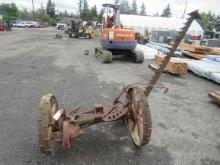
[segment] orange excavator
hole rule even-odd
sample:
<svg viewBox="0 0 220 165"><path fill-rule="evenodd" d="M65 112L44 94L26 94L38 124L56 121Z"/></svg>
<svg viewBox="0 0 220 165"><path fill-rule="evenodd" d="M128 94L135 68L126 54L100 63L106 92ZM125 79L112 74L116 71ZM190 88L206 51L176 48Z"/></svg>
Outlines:
<svg viewBox="0 0 220 165"><path fill-rule="evenodd" d="M119 5L111 4L103 4L104 9L105 13L103 17L101 33L100 42L101 47L95 48L95 53L96 57L102 61L104 63L111 63L112 61L112 56L115 55L124 55L128 56L132 58L134 62L139 63L143 63L144 59L144 56L142 52L138 51L135 49L137 45L138 33L136 30L132 29L123 28L120 21L120 7Z"/></svg>

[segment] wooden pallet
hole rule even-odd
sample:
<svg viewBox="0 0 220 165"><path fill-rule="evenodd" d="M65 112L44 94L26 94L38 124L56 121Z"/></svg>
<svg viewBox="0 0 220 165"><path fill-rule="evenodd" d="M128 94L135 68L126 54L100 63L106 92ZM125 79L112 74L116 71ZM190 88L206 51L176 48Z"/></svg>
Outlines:
<svg viewBox="0 0 220 165"><path fill-rule="evenodd" d="M215 92L211 92L208 94L210 98L211 97L213 99L215 99L213 100L219 104L220 104L220 91L213 91Z"/></svg>
<svg viewBox="0 0 220 165"><path fill-rule="evenodd" d="M187 56L192 57L196 59L201 60L203 57L204 59L206 55L202 54L195 53L187 51L182 51L183 54Z"/></svg>
<svg viewBox="0 0 220 165"><path fill-rule="evenodd" d="M171 58L170 62L168 64L164 70L164 71L168 71L168 72L173 74L178 75L186 74L188 69L187 64L185 62L176 60L172 58ZM157 65L163 64L162 63L164 59L164 56L160 54L159 54L155 56L155 61Z"/></svg>

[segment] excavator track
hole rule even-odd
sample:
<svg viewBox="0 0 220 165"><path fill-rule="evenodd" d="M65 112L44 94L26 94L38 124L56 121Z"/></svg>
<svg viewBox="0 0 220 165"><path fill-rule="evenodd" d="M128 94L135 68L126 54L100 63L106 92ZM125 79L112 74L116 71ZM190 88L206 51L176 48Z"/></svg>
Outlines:
<svg viewBox="0 0 220 165"><path fill-rule="evenodd" d="M111 63L112 61L112 53L111 52L100 47L96 47L98 48L95 48L95 54L96 58L103 62L104 63Z"/></svg>
<svg viewBox="0 0 220 165"><path fill-rule="evenodd" d="M38 136L39 146L41 153L46 154L51 154L51 143L50 143L54 127L55 124L52 117L58 110L58 105L57 100L55 96L51 94L47 94L49 95L46 95L41 98L40 105L38 111L39 111L38 116Z"/></svg>
<svg viewBox="0 0 220 165"><path fill-rule="evenodd" d="M132 52L132 58L133 58L135 63L143 63L144 61L144 56L143 52L136 50L132 50L131 54Z"/></svg>

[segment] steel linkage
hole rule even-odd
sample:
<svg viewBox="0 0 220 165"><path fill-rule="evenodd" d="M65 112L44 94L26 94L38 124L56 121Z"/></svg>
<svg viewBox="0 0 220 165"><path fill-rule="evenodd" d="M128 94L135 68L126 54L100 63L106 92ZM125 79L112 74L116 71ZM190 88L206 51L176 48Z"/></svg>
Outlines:
<svg viewBox="0 0 220 165"><path fill-rule="evenodd" d="M85 134L84 129L92 125L103 122L110 122L120 120L124 120L125 123L133 141L136 146L142 146L150 142L152 125L151 120L150 111L147 98L154 87L159 88L165 89L166 93L168 89L165 87L161 87L155 86L161 74L166 66L170 60L172 56L194 19L200 18L197 10L191 13L189 18L173 45L160 67L156 72L149 84L140 83L136 83L128 86L124 88L117 98L114 100L112 105L105 107L101 104L97 104L91 109L87 111L79 112L79 108L71 112L67 112L63 109L59 109L59 105L55 96L51 94L43 96L40 101L38 121L38 138L40 151L45 154L50 154L52 141L60 142L65 150L69 150L72 144L76 138L84 134Z"/></svg>

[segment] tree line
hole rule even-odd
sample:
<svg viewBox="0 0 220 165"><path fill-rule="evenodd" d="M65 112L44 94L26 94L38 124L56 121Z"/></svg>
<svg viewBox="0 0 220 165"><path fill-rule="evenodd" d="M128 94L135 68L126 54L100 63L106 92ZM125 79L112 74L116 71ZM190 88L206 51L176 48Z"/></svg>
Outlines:
<svg viewBox="0 0 220 165"><path fill-rule="evenodd" d="M92 6L90 9L87 0L78 0L78 10L79 16L82 20L91 21L100 21L102 20L102 16L104 12L102 9L99 13L98 13L96 5ZM128 0L116 0L113 2L117 5L120 5L120 12L121 14L125 14L138 15L145 16L147 15L146 11L146 7L144 2L139 6L138 7L137 2L138 1L134 0L130 4ZM170 17L172 16L170 4L168 4L164 9L161 15L158 14L158 12L153 15L155 16Z"/></svg>
<svg viewBox="0 0 220 165"><path fill-rule="evenodd" d="M50 0L48 0L48 1L45 7L44 8L43 4L40 5L42 6L34 11L30 11L25 8L21 10L19 10L15 3L1 3L0 6L0 15L3 15L3 21L7 22L7 21L26 20L35 20L40 22L44 22L46 21L50 23L48 24L54 25L60 19L59 15L56 14L55 5L55 3Z"/></svg>
<svg viewBox="0 0 220 165"><path fill-rule="evenodd" d="M61 11L56 10L56 6L54 2L50 0L48 0L46 5L41 4L41 7L37 9L33 12L26 9L20 10L18 8L15 3L1 3L0 6L0 15L3 15L3 21L12 21L20 19L25 20L35 20L39 22L47 22L51 25L54 25L64 17L69 17L71 18L76 17L89 22L96 21L101 22L104 11L102 10L98 11L97 6L95 5L90 8L87 0L78 0L78 14L73 14L73 12ZM143 16L147 15L146 11L146 7L144 3L143 3L138 7L136 0L133 0L130 4L128 0L115 0L115 2L113 3L120 5L122 9L120 9L122 14L126 14L143 15ZM204 12L200 13L201 17L201 19L197 21L203 28L205 30L211 30L215 29L216 31L220 31L220 15L216 15L210 11L208 12ZM157 12L152 16L170 17L172 16L171 7L169 3L164 9L161 15Z"/></svg>
<svg viewBox="0 0 220 165"><path fill-rule="evenodd" d="M115 0L115 4L119 5L121 6L120 10L122 14L126 14L139 15L145 16L147 15L146 10L146 6L144 2L143 1L140 7L138 7L137 2L136 0L133 0L131 4L130 5L128 0ZM172 16L170 4L168 4L164 9L161 15L160 16L158 12L152 15L155 16L160 17L158 16L165 17L170 17Z"/></svg>
<svg viewBox="0 0 220 165"><path fill-rule="evenodd" d="M197 21L199 22L198 23L202 26L204 30L207 30L212 31L214 29L216 31L220 31L220 15L217 15L213 13L210 11L208 12L204 12L200 13L200 15L201 19Z"/></svg>
<svg viewBox="0 0 220 165"><path fill-rule="evenodd" d="M130 14L137 15L141 15L145 16L146 14L146 7L144 2L141 4L140 9L138 6L136 0L133 0L131 4L130 5L128 0L115 0L115 4L119 5L121 6L120 10L122 14Z"/></svg>

